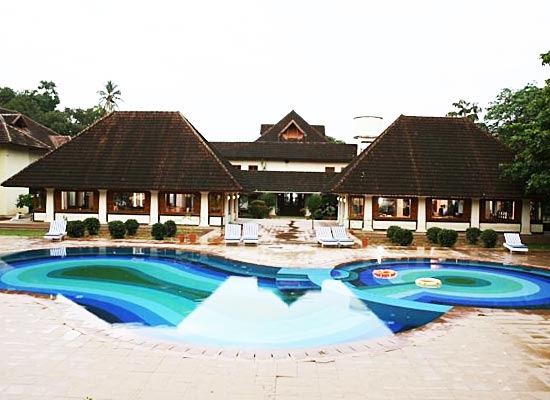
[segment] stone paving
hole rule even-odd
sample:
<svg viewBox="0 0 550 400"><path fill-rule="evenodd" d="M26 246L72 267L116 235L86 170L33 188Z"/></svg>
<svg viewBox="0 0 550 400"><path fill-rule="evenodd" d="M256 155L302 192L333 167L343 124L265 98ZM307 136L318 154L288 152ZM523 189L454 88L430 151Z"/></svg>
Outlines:
<svg viewBox="0 0 550 400"><path fill-rule="evenodd" d="M132 334L129 330L109 325L62 298L53 299L0 293L0 399L133 399L463 399L550 399L550 311L526 311L455 308L434 323L390 337L360 343L290 352L253 351L237 349L206 349L149 340ZM370 248L336 249L319 248L312 243L312 233L304 226L290 232L274 222L264 226L259 247L208 245L208 237L199 245L164 244L160 247L183 247L242 260L278 266L327 267L359 258L405 257L469 258L550 267L550 252L533 252L523 256L499 250L465 250ZM159 246L149 241L66 240L60 244L37 238L0 237L0 253L39 248L66 246ZM296 244L275 237L285 233L296 234Z"/></svg>

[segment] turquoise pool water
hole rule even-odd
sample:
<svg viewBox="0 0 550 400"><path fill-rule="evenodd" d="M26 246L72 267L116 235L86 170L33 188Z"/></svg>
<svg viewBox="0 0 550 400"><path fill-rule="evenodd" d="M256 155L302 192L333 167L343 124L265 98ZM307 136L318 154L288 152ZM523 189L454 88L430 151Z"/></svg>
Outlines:
<svg viewBox="0 0 550 400"><path fill-rule="evenodd" d="M550 308L550 271L476 262L442 261L423 259L354 262L329 269L276 268L244 263L199 253L170 250L131 248L69 248L61 250L39 250L16 253L0 257L0 289L63 295L108 322L131 324L132 328L147 336L208 346L227 346L261 348L313 347L361 340L388 335L429 323L446 312L454 305L513 308ZM442 280L441 289L420 288L413 283L420 277L432 277ZM372 270L388 267L398 273L393 279L379 279L373 276Z"/></svg>

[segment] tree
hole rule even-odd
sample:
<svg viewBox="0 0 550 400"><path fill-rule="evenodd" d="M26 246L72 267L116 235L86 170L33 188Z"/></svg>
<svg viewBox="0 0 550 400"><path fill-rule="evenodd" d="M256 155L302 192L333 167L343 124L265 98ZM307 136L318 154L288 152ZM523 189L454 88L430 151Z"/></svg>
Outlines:
<svg viewBox="0 0 550 400"><path fill-rule="evenodd" d="M115 110L118 106L117 101L121 101L121 92L116 84L109 80L105 86L105 90L97 91L100 96L100 102L99 104L105 112L111 112Z"/></svg>
<svg viewBox="0 0 550 400"><path fill-rule="evenodd" d="M479 120L479 114L483 111L481 107L479 107L477 103L471 103L465 100L461 99L458 102L452 103L452 106L456 108L456 111L451 111L446 114L447 117L464 117L469 118L472 122L477 123Z"/></svg>
<svg viewBox="0 0 550 400"><path fill-rule="evenodd" d="M516 181L525 183L526 195L550 199L550 78L543 87L538 87L530 83L520 90L504 89L500 92L495 101L491 103L486 116L486 121L490 131L505 143L515 154L514 161L510 164L503 166L504 175ZM543 65L550 65L550 51L540 56Z"/></svg>
<svg viewBox="0 0 550 400"><path fill-rule="evenodd" d="M329 142L334 143L341 144L345 144L345 141L340 140L328 135L325 136L325 137Z"/></svg>

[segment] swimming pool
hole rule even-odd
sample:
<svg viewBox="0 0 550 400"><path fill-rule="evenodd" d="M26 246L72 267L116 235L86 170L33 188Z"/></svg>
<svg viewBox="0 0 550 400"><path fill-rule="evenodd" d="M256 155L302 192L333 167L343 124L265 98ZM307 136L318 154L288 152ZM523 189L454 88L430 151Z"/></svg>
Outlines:
<svg viewBox="0 0 550 400"><path fill-rule="evenodd" d="M326 269L275 268L239 262L202 253L164 249L128 248L68 248L21 252L0 257L0 289L7 291L22 291L46 294L61 294L108 322L129 324L139 333L156 338L202 345L261 348L286 348L311 347L363 340L392 334L429 323L446 312L454 305L513 308L550 308L550 271L487 263L423 259L371 261L360 261ZM442 286L436 290L418 287L414 281L420 277L429 277L441 280ZM381 268L397 271L394 279L378 279L371 272Z"/></svg>

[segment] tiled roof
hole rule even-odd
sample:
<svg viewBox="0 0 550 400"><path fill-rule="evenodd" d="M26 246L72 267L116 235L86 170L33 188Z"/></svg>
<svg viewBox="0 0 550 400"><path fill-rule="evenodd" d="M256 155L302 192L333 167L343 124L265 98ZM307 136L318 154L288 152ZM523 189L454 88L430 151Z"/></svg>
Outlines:
<svg viewBox="0 0 550 400"><path fill-rule="evenodd" d="M303 143L291 142L257 142L213 142L212 145L217 148L224 157L230 160L265 160L298 161L337 162L348 163L357 155L357 147L353 144L342 144L327 142L307 142Z"/></svg>
<svg viewBox="0 0 550 400"><path fill-rule="evenodd" d="M61 135L38 123L18 112L0 108L0 144L8 144L47 151L55 149L70 139L68 136Z"/></svg>
<svg viewBox="0 0 550 400"><path fill-rule="evenodd" d="M43 187L77 189L164 190L179 191L238 191L243 188L233 175L234 168L220 156L184 117L179 112L113 112L83 131L69 142L31 165L5 182L4 186Z"/></svg>
<svg viewBox="0 0 550 400"><path fill-rule="evenodd" d="M441 197L472 197L517 198L523 194L522 186L509 182L500 176L499 164L512 161L514 155L495 138L478 127L467 118L401 116L389 127L341 173L331 186L332 191L336 193Z"/></svg>
<svg viewBox="0 0 550 400"><path fill-rule="evenodd" d="M276 142L280 140L280 135L289 125L293 123L304 132L304 142L328 142L328 140L325 136L324 129L324 125L321 130L318 125L313 126L309 124L298 114L293 110L273 126L264 124L261 127L261 137L256 140L259 141L267 141Z"/></svg>
<svg viewBox="0 0 550 400"><path fill-rule="evenodd" d="M286 192L305 193L328 192L327 185L332 182L337 173L331 173L278 171L252 171L244 170L238 172L241 181L245 187L245 190L251 192L277 192L282 193Z"/></svg>

